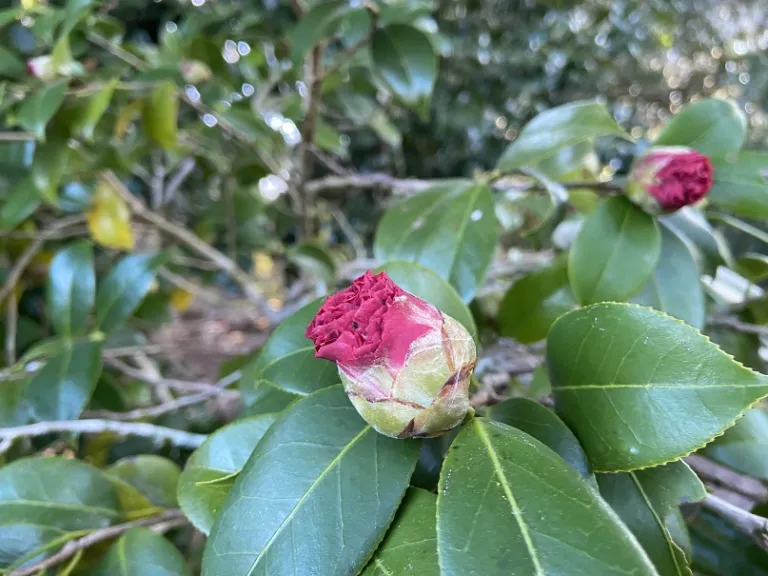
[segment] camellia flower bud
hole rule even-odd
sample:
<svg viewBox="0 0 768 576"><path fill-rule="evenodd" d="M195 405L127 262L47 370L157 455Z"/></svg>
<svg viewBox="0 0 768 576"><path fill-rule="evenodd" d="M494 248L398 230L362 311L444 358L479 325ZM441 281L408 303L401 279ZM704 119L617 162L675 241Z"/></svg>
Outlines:
<svg viewBox="0 0 768 576"><path fill-rule="evenodd" d="M57 71L54 66L52 57L48 54L43 56L36 57L27 61L26 68L28 74L44 81L49 81L53 79L57 76Z"/></svg>
<svg viewBox="0 0 768 576"><path fill-rule="evenodd" d="M657 147L635 160L631 169L627 187L627 196L651 214L668 213L698 202L711 190L713 179L713 169L708 157L686 147Z"/></svg>
<svg viewBox="0 0 768 576"><path fill-rule="evenodd" d="M315 342L315 356L336 362L347 395L363 418L380 433L397 438L437 436L461 424L470 409L468 388L471 373L476 361L476 348L472 337L461 324L429 303L401 289L383 272L374 276L369 270L349 287L329 297L307 328L305 336Z"/></svg>

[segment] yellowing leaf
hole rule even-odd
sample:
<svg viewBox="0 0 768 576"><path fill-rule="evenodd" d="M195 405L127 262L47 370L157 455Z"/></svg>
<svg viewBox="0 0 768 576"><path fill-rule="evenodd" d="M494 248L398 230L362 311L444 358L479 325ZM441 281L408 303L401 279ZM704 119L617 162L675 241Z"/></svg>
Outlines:
<svg viewBox="0 0 768 576"><path fill-rule="evenodd" d="M144 104L142 100L136 100L125 106L119 112L114 128L114 135L117 140L121 142L129 126L141 112Z"/></svg>
<svg viewBox="0 0 768 576"><path fill-rule="evenodd" d="M130 209L124 201L106 181L101 180L94 194L94 203L87 215L88 228L94 241L106 247L128 250L132 250L134 246L134 238L131 223L131 216Z"/></svg>
<svg viewBox="0 0 768 576"><path fill-rule="evenodd" d="M171 306L176 310L180 312L186 311L190 306L194 300L194 295L186 290L180 288L176 288L171 291L170 300Z"/></svg>

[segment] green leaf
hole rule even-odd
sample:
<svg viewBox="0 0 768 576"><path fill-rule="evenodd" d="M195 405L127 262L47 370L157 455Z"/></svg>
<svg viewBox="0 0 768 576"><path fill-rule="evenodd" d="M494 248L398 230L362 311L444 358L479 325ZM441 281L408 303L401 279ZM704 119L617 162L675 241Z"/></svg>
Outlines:
<svg viewBox="0 0 768 576"><path fill-rule="evenodd" d="M703 454L712 459L745 474L768 481L768 415L761 408L756 408L749 411L731 428L704 449Z"/></svg>
<svg viewBox="0 0 768 576"><path fill-rule="evenodd" d="M111 270L99 286L97 294L95 307L97 327L108 334L117 328L133 313L149 290L155 279L157 268L163 263L165 258L162 253L150 253L146 254L133 254L123 257Z"/></svg>
<svg viewBox="0 0 768 576"><path fill-rule="evenodd" d="M314 243L303 243L289 249L286 254L289 259L301 268L312 274L322 281L328 286L333 286L335 280L336 270L336 265L331 255L326 249L319 245Z"/></svg>
<svg viewBox="0 0 768 576"><path fill-rule="evenodd" d="M59 36L64 36L69 34L80 20L85 17L92 7L97 4L96 0L67 0L64 15L64 20L59 31Z"/></svg>
<svg viewBox="0 0 768 576"><path fill-rule="evenodd" d="M29 421L28 408L23 401L24 391L29 381L19 379L17 380L10 380L2 384L2 393L0 393L0 427L11 427L25 424Z"/></svg>
<svg viewBox="0 0 768 576"><path fill-rule="evenodd" d="M85 327L88 315L94 303L96 286L92 245L86 241L77 241L58 251L49 266L48 298L49 318L57 332L64 337L80 333Z"/></svg>
<svg viewBox="0 0 768 576"><path fill-rule="evenodd" d="M0 77L7 77L20 80L26 76L26 67L24 62L19 58L15 52L0 45Z"/></svg>
<svg viewBox="0 0 768 576"><path fill-rule="evenodd" d="M173 508L177 506L176 491L181 471L175 463L165 458L150 454L140 454L140 455L123 458L107 469L106 473L117 478L130 485L145 496L152 505L163 508Z"/></svg>
<svg viewBox="0 0 768 576"><path fill-rule="evenodd" d="M342 22L343 17L350 9L349 1L341 0L330 0L314 4L301 19L289 36L292 46L292 57L294 61L298 61L317 44L324 39L334 36Z"/></svg>
<svg viewBox="0 0 768 576"><path fill-rule="evenodd" d="M488 417L494 420L516 428L534 437L556 453L579 473L587 482L596 487L595 480L588 460L578 441L571 431L557 416L553 411L532 400L519 397L508 399L489 408Z"/></svg>
<svg viewBox="0 0 768 576"><path fill-rule="evenodd" d="M714 156L739 151L745 142L747 131L746 118L735 102L729 100L705 99L688 105L665 125L653 145L660 146L684 146L696 149L703 154Z"/></svg>
<svg viewBox="0 0 768 576"><path fill-rule="evenodd" d="M317 576L357 573L362 569L386 530L407 487L419 453L419 441L390 439L377 433L361 419L338 385L318 392L301 400L282 415L261 440L236 481L211 531L204 555L203 573L209 576L223 575L310 574ZM334 527L330 531L319 527Z"/></svg>
<svg viewBox="0 0 768 576"><path fill-rule="evenodd" d="M393 576L397 575L440 576L437 555L436 526L436 497L433 493L416 488L410 488L385 538L378 548L361 576Z"/></svg>
<svg viewBox="0 0 768 576"><path fill-rule="evenodd" d="M658 309L686 322L697 329L702 329L705 321L705 302L700 280L700 272L691 252L685 242L674 232L664 225L660 225L661 239L661 254L658 264L651 277L639 294L632 300L636 303Z"/></svg>
<svg viewBox="0 0 768 576"><path fill-rule="evenodd" d="M56 528L20 522L0 526L0 570L10 569L12 567L24 567L32 565L55 552L57 544L65 542L68 538L67 532Z"/></svg>
<svg viewBox="0 0 768 576"><path fill-rule="evenodd" d="M659 260L661 248L661 237L654 219L621 195L605 201L588 215L570 251L568 268L569 278L574 295L579 303L586 304L609 300L624 300L636 294L651 276Z"/></svg>
<svg viewBox="0 0 768 576"><path fill-rule="evenodd" d="M264 379L255 379L251 376L253 371L252 364L244 370L239 382L239 387L242 400L247 408L246 414L250 416L280 412L302 396L287 391Z"/></svg>
<svg viewBox="0 0 768 576"><path fill-rule="evenodd" d="M428 104L437 77L438 63L434 48L428 37L421 30L405 24L393 24L383 29L379 29L373 34L370 44L370 55L373 71L393 92L409 105L417 106L424 112Z"/></svg>
<svg viewBox="0 0 768 576"><path fill-rule="evenodd" d="M90 399L102 369L101 354L101 343L86 341L75 344L68 344L61 353L51 358L43 368L32 379L24 391L24 400L30 408L31 416L38 421L50 421L73 420L78 418Z"/></svg>
<svg viewBox="0 0 768 576"><path fill-rule="evenodd" d="M767 219L768 213L768 153L753 151L745 151L737 154L730 154L712 159L714 170L714 184L707 197L711 202L726 210L745 217Z"/></svg>
<svg viewBox="0 0 768 576"><path fill-rule="evenodd" d="M389 275L393 282L408 292L431 303L443 312L458 321L473 335L477 335L477 329L470 310L451 286L431 269L416 263L400 261L390 261L377 268L376 272L385 271Z"/></svg>
<svg viewBox="0 0 768 576"><path fill-rule="evenodd" d="M45 201L53 205L57 204L58 189L63 175L67 167L71 152L70 148L62 138L56 138L36 147L31 173L32 180L38 195Z"/></svg>
<svg viewBox="0 0 768 576"><path fill-rule="evenodd" d="M768 278L768 256L757 253L746 253L736 262L737 272L746 278L751 282L756 284Z"/></svg>
<svg viewBox="0 0 768 576"><path fill-rule="evenodd" d="M232 485L258 443L276 419L275 414L266 414L237 421L216 431L189 458L178 482L178 499L181 509L197 529L208 535L218 512L223 508Z"/></svg>
<svg viewBox="0 0 768 576"><path fill-rule="evenodd" d="M0 10L0 28L5 26L16 20L21 16L22 12L22 8L12 8L8 9Z"/></svg>
<svg viewBox="0 0 768 576"><path fill-rule="evenodd" d="M172 150L176 148L177 140L177 119L179 106L176 85L171 82L167 81L158 84L152 91L144 103L143 112L144 129L150 141L166 150Z"/></svg>
<svg viewBox="0 0 768 576"><path fill-rule="evenodd" d="M262 348L257 358L243 370L251 382L267 380L280 388L293 394L306 395L339 382L338 372L334 363L314 357L314 347L311 341L304 336L307 327L317 312L324 299L318 299L306 305L281 323L271 335Z"/></svg>
<svg viewBox="0 0 768 576"><path fill-rule="evenodd" d="M73 114L72 123L72 129L76 134L89 141L93 140L93 136L95 128L99 121L106 111L112 98L115 89L119 81L119 78L115 78L104 84L98 91L79 102Z"/></svg>
<svg viewBox="0 0 768 576"><path fill-rule="evenodd" d="M4 524L23 523L51 527L66 531L76 531L98 529L138 516L152 509L150 503L131 488L119 485L101 471L79 460L56 457L32 457L18 460L0 468L0 521Z"/></svg>
<svg viewBox="0 0 768 576"><path fill-rule="evenodd" d="M93 572L94 576L190 576L191 574L181 553L167 539L147 528L132 528L117 540L109 549Z"/></svg>
<svg viewBox="0 0 768 576"><path fill-rule="evenodd" d="M674 541L667 525L667 517L683 503L698 502L706 497L706 489L693 471L681 460L664 466L626 473L598 475L598 481L601 495L619 515L641 544L653 562L660 576L691 576L691 571L683 551Z"/></svg>
<svg viewBox="0 0 768 576"><path fill-rule="evenodd" d="M552 323L560 316L576 306L568 281L567 257L560 257L551 266L532 273L516 281L504 297L501 303L497 317L499 335L512 337L522 343L532 343L545 338Z"/></svg>
<svg viewBox="0 0 768 576"><path fill-rule="evenodd" d="M538 115L527 124L513 143L509 145L497 163L497 170L514 171L526 166L531 167L553 155L562 148L575 145L602 136L616 136L629 139L628 134L618 126L604 106L592 101L579 101L549 109Z"/></svg>
<svg viewBox="0 0 768 576"><path fill-rule="evenodd" d="M450 449L441 474L437 508L438 550L442 576L465 576L470 573L488 576L564 574L571 576L618 575L655 575L652 565L630 533L598 495L571 466L537 440L521 431L496 422L475 418L463 428Z"/></svg>
<svg viewBox="0 0 768 576"><path fill-rule="evenodd" d="M31 215L38 209L41 204L41 200L31 176L28 176L15 185L11 194L3 203L2 207L0 207L0 230L5 230L12 229Z"/></svg>
<svg viewBox="0 0 768 576"><path fill-rule="evenodd" d="M750 370L739 364L692 327L653 309L619 303L602 303L568 313L555 322L548 337L547 360L558 413L578 437L596 471L624 471L662 464L686 455L700 448L733 424L748 407L768 393L768 377Z"/></svg>
<svg viewBox="0 0 768 576"><path fill-rule="evenodd" d="M464 180L449 180L398 203L385 213L378 226L374 242L374 254L379 261L398 260L417 262L434 270L454 286L465 301L470 301L483 282L497 243L498 235L492 196L488 186Z"/></svg>
<svg viewBox="0 0 768 576"><path fill-rule="evenodd" d="M17 121L22 128L33 133L38 140L44 140L46 125L59 108L64 100L67 84L65 80L43 86L33 94L22 101L17 112Z"/></svg>

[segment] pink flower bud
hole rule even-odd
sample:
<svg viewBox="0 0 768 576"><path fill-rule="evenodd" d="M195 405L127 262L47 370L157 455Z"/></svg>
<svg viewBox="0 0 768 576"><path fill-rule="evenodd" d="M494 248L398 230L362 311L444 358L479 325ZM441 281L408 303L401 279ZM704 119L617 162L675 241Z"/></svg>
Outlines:
<svg viewBox="0 0 768 576"><path fill-rule="evenodd" d="M57 73L50 55L44 55L27 60L26 69L28 74L42 80L47 81L54 79Z"/></svg>
<svg viewBox="0 0 768 576"><path fill-rule="evenodd" d="M713 180L713 169L708 157L688 148L682 147L656 147L634 161L627 186L627 194L632 200L652 214L671 212L700 201L711 189Z"/></svg>
<svg viewBox="0 0 768 576"><path fill-rule="evenodd" d="M459 425L469 412L469 381L476 359L476 349L472 337L462 325L427 302L401 289L383 272L374 276L369 270L349 287L329 297L307 328L305 336L314 342L316 357L331 360L337 364L346 393L363 418L380 433L397 438L437 436Z"/></svg>

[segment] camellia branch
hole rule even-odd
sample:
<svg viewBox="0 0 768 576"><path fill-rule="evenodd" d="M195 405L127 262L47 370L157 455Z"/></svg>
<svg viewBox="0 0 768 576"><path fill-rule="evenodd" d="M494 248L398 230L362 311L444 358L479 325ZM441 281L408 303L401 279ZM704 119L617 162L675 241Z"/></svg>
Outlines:
<svg viewBox="0 0 768 576"><path fill-rule="evenodd" d="M103 176L120 196L126 201L134 213L148 221L164 232L175 238L199 254L217 265L218 269L227 274L240 285L247 297L254 302L259 304L263 303L263 297L251 276L239 267L236 262L188 230L170 222L158 214L148 209L141 200L134 196L114 173L107 171Z"/></svg>
<svg viewBox="0 0 768 576"><path fill-rule="evenodd" d="M721 317L717 318L712 318L708 319L707 324L714 326L722 326L732 328L733 330L747 334L754 334L760 336L768 336L768 326L758 325L748 323L740 321L738 318L730 317Z"/></svg>
<svg viewBox="0 0 768 576"><path fill-rule="evenodd" d="M106 541L114 539L122 535L130 529L138 527L147 527L165 531L177 527L185 525L189 522L180 510L169 510L158 515L140 519L109 527L96 530L79 539L68 542L55 554L39 562L24 568L17 569L7 574L7 576L32 576L44 573L49 569L63 563L74 556L91 547Z"/></svg>
<svg viewBox="0 0 768 576"><path fill-rule="evenodd" d="M106 359L106 363L129 377L135 378L153 386L161 386L185 393L199 393L204 392L213 395L220 395L228 392L220 383L214 384L173 379L169 378L159 378L132 367L116 358L112 357ZM226 385L231 384L227 378Z"/></svg>
<svg viewBox="0 0 768 576"><path fill-rule="evenodd" d="M716 486L721 486L746 497L754 501L763 502L768 500L768 490L760 480L737 472L700 455L692 454L685 458L685 462L705 481Z"/></svg>
<svg viewBox="0 0 768 576"><path fill-rule="evenodd" d="M302 141L299 147L298 191L300 212L302 223L302 232L305 237L311 237L314 233L314 191L306 185L312 174L314 156L311 149L314 144L318 110L320 105L322 78L321 66L323 46L318 43L306 57L304 77L307 93L303 101L303 107L305 116L300 128Z"/></svg>
<svg viewBox="0 0 768 576"><path fill-rule="evenodd" d="M719 497L709 493L702 503L703 507L713 512L725 520L740 531L753 537L761 548L768 550L768 519L751 513L736 506Z"/></svg>
<svg viewBox="0 0 768 576"><path fill-rule="evenodd" d="M0 429L0 443L7 448L13 440L25 437L35 437L58 433L95 434L110 432L123 436L138 436L152 439L159 442L166 441L176 446L193 449L200 446L207 436L175 429L143 423L122 422L98 419L83 419L85 420L51 421Z"/></svg>

